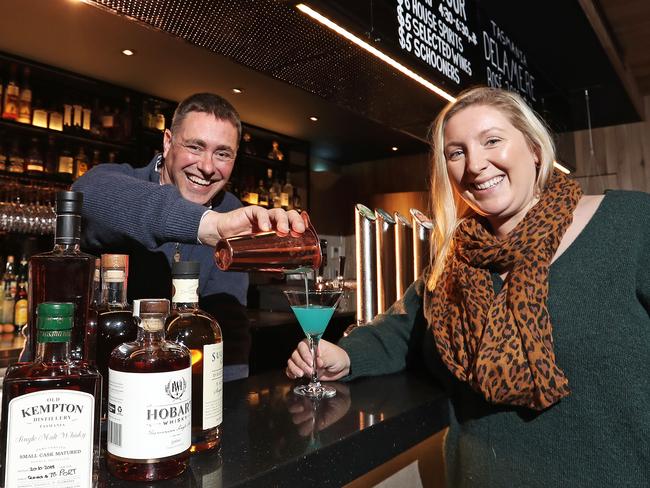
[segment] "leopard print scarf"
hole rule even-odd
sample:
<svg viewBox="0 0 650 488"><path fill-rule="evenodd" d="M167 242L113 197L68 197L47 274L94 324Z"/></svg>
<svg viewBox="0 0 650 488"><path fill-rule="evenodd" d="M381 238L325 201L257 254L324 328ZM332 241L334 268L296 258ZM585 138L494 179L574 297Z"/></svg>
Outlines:
<svg viewBox="0 0 650 488"><path fill-rule="evenodd" d="M555 170L539 201L503 241L490 234L485 220L477 216L466 218L456 230L454 249L434 290L425 294L425 314L432 328L438 352L449 370L460 380L468 383L492 403L522 406L537 410L545 409L570 393L567 379L555 362L552 332L547 306L549 266L563 236L573 219L573 212L582 194L579 185ZM495 296L490 271L509 271L501 291Z"/></svg>

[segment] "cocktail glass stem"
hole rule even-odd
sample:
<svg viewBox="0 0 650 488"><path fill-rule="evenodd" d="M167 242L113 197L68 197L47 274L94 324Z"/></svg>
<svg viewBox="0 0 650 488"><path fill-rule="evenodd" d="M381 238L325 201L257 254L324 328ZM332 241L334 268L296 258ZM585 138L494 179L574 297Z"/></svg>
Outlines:
<svg viewBox="0 0 650 488"><path fill-rule="evenodd" d="M321 386L318 378L317 369L317 359L319 339L317 336L308 335L308 339L312 357L312 367L311 382L309 386L312 390Z"/></svg>

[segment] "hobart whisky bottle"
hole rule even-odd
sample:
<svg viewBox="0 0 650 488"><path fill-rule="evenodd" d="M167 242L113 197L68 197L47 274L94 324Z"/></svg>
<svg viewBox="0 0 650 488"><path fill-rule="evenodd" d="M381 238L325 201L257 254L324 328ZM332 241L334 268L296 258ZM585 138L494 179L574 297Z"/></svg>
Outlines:
<svg viewBox="0 0 650 488"><path fill-rule="evenodd" d="M109 364L109 388L106 462L109 472L120 479L143 481L153 481L172 478L184 472L188 466L191 442L191 421L192 385L190 351L184 346L165 340L164 325L169 312L169 301L165 299L144 299L134 301L134 312L138 325L138 335L136 341L122 344L112 352Z"/></svg>
<svg viewBox="0 0 650 488"><path fill-rule="evenodd" d="M27 338L21 360L32 360L36 346L36 330L35 313L37 305L47 301L54 302L71 302L75 304L74 324L71 338L70 355L73 360L91 359L84 357L84 347L89 307L91 297L95 257L80 251L82 192L62 191L56 194L56 224L53 251L32 256L29 262L29 283L28 287L29 303Z"/></svg>
<svg viewBox="0 0 650 488"><path fill-rule="evenodd" d="M99 415L101 388L101 376L94 368L71 360L69 353L74 311L73 303L41 303L38 307L38 328L36 357L33 362L16 364L8 368L4 379L2 401L2 478L6 488L27 486L31 487L64 486L71 488L86 488L92 486L96 478L99 455Z"/></svg>
<svg viewBox="0 0 650 488"><path fill-rule="evenodd" d="M101 258L102 282L102 296L101 301L97 308L97 343L96 360L98 369L104 378L108 378L109 362L112 351L121 344L137 340L137 326L133 318L132 310L127 301L128 255L118 254L103 254ZM106 419L108 395L108 380L104 384L102 408L102 419Z"/></svg>
<svg viewBox="0 0 650 488"><path fill-rule="evenodd" d="M172 263L172 311L166 326L166 337L187 347L191 351L192 365L192 452L213 449L221 444L223 368L223 346L221 330L216 320L198 307L199 263L186 261Z"/></svg>

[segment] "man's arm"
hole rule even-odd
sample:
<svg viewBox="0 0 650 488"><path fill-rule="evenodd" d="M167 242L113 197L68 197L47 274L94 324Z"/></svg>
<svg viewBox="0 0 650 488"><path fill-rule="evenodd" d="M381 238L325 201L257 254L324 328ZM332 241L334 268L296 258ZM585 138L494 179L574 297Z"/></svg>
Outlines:
<svg viewBox="0 0 650 488"><path fill-rule="evenodd" d="M185 200L175 186L148 181L148 172L150 168L135 169L126 164L103 164L93 168L73 184L73 190L84 193L83 211L85 244L92 248L100 248L120 245L129 240L137 241L148 249L154 249L166 242L178 242L196 244L200 220L207 208Z"/></svg>

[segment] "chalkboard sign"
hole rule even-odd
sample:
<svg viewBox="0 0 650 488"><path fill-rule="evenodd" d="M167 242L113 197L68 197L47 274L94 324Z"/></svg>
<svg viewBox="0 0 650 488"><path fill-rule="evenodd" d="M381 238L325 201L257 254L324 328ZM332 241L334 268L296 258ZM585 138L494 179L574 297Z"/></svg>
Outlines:
<svg viewBox="0 0 650 488"><path fill-rule="evenodd" d="M331 0L319 4L325 6L339 18L344 17L364 28L377 46L448 92L453 96L468 87L479 84L508 89L519 93L526 101L543 114L546 110L544 98L557 95L556 91L515 39L501 26L498 18L491 18L476 0L374 0L370 2L351 2L344 0Z"/></svg>
<svg viewBox="0 0 650 488"><path fill-rule="evenodd" d="M530 103L536 106L540 101L540 84L543 80L530 64L526 54L512 37L499 25L498 21L487 17L473 0L394 0L399 45L402 51L425 63L434 71L437 78L442 78L457 91L466 87L479 83L511 90L520 94Z"/></svg>

